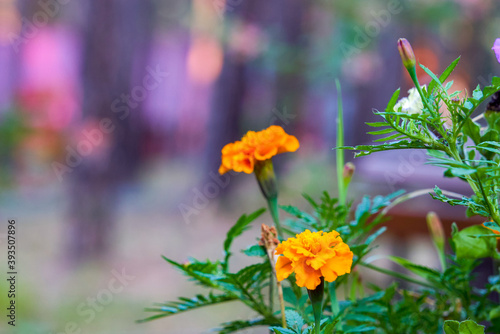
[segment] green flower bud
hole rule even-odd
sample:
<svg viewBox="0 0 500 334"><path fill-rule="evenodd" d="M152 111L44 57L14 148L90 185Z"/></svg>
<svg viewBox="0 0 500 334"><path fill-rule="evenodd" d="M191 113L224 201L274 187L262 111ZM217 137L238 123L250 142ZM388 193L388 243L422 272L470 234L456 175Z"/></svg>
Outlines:
<svg viewBox="0 0 500 334"><path fill-rule="evenodd" d="M398 49L402 59L403 63L403 64L407 70L409 70L415 67L416 63L416 61L414 53L410 43L409 43L407 39L403 38L402 38L398 40Z"/></svg>
<svg viewBox="0 0 500 334"><path fill-rule="evenodd" d="M278 190L277 183L271 158L263 161L256 161L254 169L254 173L256 177L260 188L266 200L276 199L278 195Z"/></svg>

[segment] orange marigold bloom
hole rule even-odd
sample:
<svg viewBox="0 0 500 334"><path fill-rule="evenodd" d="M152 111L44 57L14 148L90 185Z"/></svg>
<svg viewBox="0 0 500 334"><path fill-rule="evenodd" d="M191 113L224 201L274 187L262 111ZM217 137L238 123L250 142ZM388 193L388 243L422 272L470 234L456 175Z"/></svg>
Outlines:
<svg viewBox="0 0 500 334"><path fill-rule="evenodd" d="M350 273L353 260L353 254L350 250L349 246L343 242L338 232L334 231L330 232L313 232L306 230L294 238L290 238L278 245L276 252L277 255L281 254L277 261L276 268L278 282L284 280L293 272L295 272L296 278L296 284L301 287L305 287L310 290L314 290L321 282L321 276L328 282L332 282L336 280L338 276Z"/></svg>
<svg viewBox="0 0 500 334"><path fill-rule="evenodd" d="M295 152L299 147L299 143L296 137L288 134L279 126L273 125L268 128L258 132L250 131L239 141L225 145L222 151L222 162L218 173L223 174L231 170L238 172L242 172L250 174L254 171L255 162L267 160L278 154L286 152Z"/></svg>

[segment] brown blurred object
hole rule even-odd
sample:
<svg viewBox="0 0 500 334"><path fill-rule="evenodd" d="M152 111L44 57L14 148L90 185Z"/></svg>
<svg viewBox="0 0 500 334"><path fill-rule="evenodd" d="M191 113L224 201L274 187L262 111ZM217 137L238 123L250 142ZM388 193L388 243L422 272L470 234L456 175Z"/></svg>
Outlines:
<svg viewBox="0 0 500 334"><path fill-rule="evenodd" d="M82 116L85 124L97 123L109 118L114 126L106 141L105 149L95 150L78 165L71 174L70 203L69 214L70 232L68 245L71 258L77 261L102 256L113 238L118 185L132 180L141 161L140 148L144 126L141 114L141 102L124 117L112 107L115 100L124 94L129 94L133 88L134 70L138 70L139 76L144 76L146 71L152 25L152 3L147 0L131 0L127 1L107 0L90 0L88 8L86 30L84 34L83 79L84 97ZM91 159L94 152L99 154L99 159Z"/></svg>

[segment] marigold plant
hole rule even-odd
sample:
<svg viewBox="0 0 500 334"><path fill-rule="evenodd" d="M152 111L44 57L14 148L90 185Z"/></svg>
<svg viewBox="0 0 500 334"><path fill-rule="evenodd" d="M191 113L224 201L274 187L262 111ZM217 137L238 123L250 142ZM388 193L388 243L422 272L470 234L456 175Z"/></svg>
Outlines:
<svg viewBox="0 0 500 334"><path fill-rule="evenodd" d="M288 152L295 152L299 147L299 142L295 136L289 135L285 132L281 126L272 125L266 129L257 132L253 131L248 131L246 135L239 141L225 145L222 151L222 162L218 173L223 174L231 170L238 172L242 172L250 174L254 171L254 167L257 162L267 160L278 154Z"/></svg>
<svg viewBox="0 0 500 334"><path fill-rule="evenodd" d="M321 277L330 282L336 281L337 277L345 274L350 273L353 260L353 254L350 250L349 246L343 242L338 232L334 231L330 232L313 232L306 230L294 238L290 238L280 244L276 250L276 254L282 254L278 259L276 266L277 277L278 281L284 280L294 271L296 275L296 284L301 287L305 287L310 290L314 290L321 282Z"/></svg>
<svg viewBox="0 0 500 334"><path fill-rule="evenodd" d="M275 226L262 225L261 241L239 250L256 261L234 272L230 263L235 250L235 239L244 233L265 209L242 215L229 230L223 244L223 258L216 260L190 260L185 263L163 258L205 289L207 293L158 304L145 310L154 314L141 321L157 319L199 308L238 300L251 309L254 316L250 319L234 319L223 323L215 331L226 334L265 325L275 334L416 333L500 333L500 308L497 297L500 287L498 238L500 233L500 77L493 77L489 86L476 88L470 96L461 98L466 92L450 92L452 82L446 82L458 63L458 58L439 76L420 65L432 80L425 86L420 85L417 77L415 56L408 41L402 38L398 43L403 63L416 86L398 104L400 89L396 90L384 111L374 111L383 119L368 125L379 129L369 134L384 136L371 145L344 146L343 111L340 84L337 80L338 111L337 118L336 165L338 199L325 192L319 200L304 194L312 210L305 211L293 205L278 205L278 186L271 158L276 154L296 151L299 146L298 140L276 125L259 132L250 131L239 141L226 145L222 151L221 174L231 171L253 173L266 200ZM363 196L355 208L347 197L347 190L355 169L352 163L345 164L343 149L356 149L357 157L395 149L426 149L430 157L429 163L445 168L444 175L466 181L470 188L468 196L439 189L421 189L405 194L402 190L386 196ZM374 241L388 228L379 226L387 219L387 214L395 205L429 193L436 200L468 208L465 214L485 217L482 225L472 225L460 230L454 223L448 234L436 213L427 214L427 223L440 265L431 260L426 266L398 256L387 256L388 260L413 274L378 266L369 254L375 248ZM353 267L362 267L390 276L394 282L389 286L379 286L363 278L357 270L348 275ZM493 264L494 270L489 273L478 266L486 260ZM279 209L292 216L279 222ZM498 58L500 54L500 38L493 47ZM448 110L446 115L441 112L445 105ZM480 274L482 280L474 279ZM472 116L478 110L480 115Z"/></svg>

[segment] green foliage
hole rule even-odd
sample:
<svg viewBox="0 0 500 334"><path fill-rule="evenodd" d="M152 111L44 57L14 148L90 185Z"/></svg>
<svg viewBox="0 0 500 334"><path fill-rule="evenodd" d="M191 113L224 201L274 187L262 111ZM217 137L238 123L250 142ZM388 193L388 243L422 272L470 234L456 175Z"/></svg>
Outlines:
<svg viewBox="0 0 500 334"><path fill-rule="evenodd" d="M224 270L227 270L229 259L232 254L230 250L232 243L235 238L240 235L249 228L249 224L256 219L263 213L266 211L263 208L253 213L248 216L243 214L238 220L234 226L228 231L226 239L224 242L224 248L225 258L223 264Z"/></svg>
<svg viewBox="0 0 500 334"><path fill-rule="evenodd" d="M250 228L251 223L263 213L264 208L249 215L242 215L228 232L223 244L224 260L202 261L190 258L188 262L182 264L165 257L164 259L179 270L193 282L209 290L208 295L198 295L193 298L179 297L179 301L156 304L145 311L155 313L139 322L143 322L157 319L206 306L232 301L242 302L260 316L250 320L236 320L225 323L216 329L219 333L231 333L246 328L265 325L274 325L273 330L280 333L313 333L314 328L312 310L306 290L296 286L293 274L283 286L284 299L288 309L286 313L289 329L275 327L280 323L279 318L269 301L267 291L271 282L271 267L263 247L256 245L249 246L241 252L256 259L263 258L262 262L247 266L235 273L230 272L228 264L233 251L232 247L234 239ZM382 209L390 205L402 192L398 192L387 196L378 196L372 199L367 196L358 204L351 220L348 214L351 204L340 205L337 199L324 192L318 201L307 195L303 195L312 208L312 214L291 206L280 207L295 218L286 220L286 231L291 235L301 232L305 229L330 231L335 229L341 233L344 240L352 245L355 264L359 263L373 248L372 244L378 236L384 232L386 228L373 229L385 220L385 216L381 213ZM363 288L357 276L353 275L353 279L343 276L330 286L326 299L325 312L331 313L337 308L335 290L344 285L351 285L352 294L363 293ZM334 328L339 320L331 321L325 318L321 327L322 333L344 333ZM350 328L355 331L368 331L371 327L364 324Z"/></svg>
<svg viewBox="0 0 500 334"><path fill-rule="evenodd" d="M496 239L497 235L491 234L488 229L481 226L476 225L465 228L459 232L452 233L452 241L456 254L457 258L472 259L477 259L497 256L496 248L497 244ZM491 237L484 237L489 236Z"/></svg>
<svg viewBox="0 0 500 334"><path fill-rule="evenodd" d="M266 209L261 209L249 215L242 215L228 233L223 245L225 257L223 261L201 261L191 258L185 265L164 257L164 259L179 270L197 284L211 290L207 296L199 295L193 298L179 298L180 302L173 302L158 304L151 308L147 308L146 312L154 312L155 314L140 321L143 322L173 315L178 313L224 302L239 300L257 313L261 316L252 320L240 320L225 323L217 330L221 333L230 333L245 328L256 326L279 324L279 320L275 316L265 299L264 292L269 283L271 275L271 267L267 258L262 262L247 266L235 273L231 273L228 268L228 261L231 255L231 248L233 240L249 228L249 224L259 217ZM256 246L245 251L248 256L261 255ZM211 292L219 290L218 294Z"/></svg>
<svg viewBox="0 0 500 334"><path fill-rule="evenodd" d="M307 211L289 205L279 206L290 217L283 222L283 231L291 237L306 230L328 232L336 229L354 254L352 272L326 284L322 308L315 308L322 316L315 319L306 289L297 287L293 272L282 284L286 324L281 323L281 312L275 309L275 275L266 250L258 244L247 246L240 252L258 262L247 266L236 272L231 272L229 266L234 240L250 228L250 224L266 210L262 209L248 215L243 215L228 232L223 245L224 259L202 261L191 259L183 264L164 257L166 261L182 272L190 280L208 290L207 294L200 294L192 298L181 297L176 301L156 304L145 310L154 314L141 321L148 321L211 305L238 300L258 315L254 319L234 320L223 323L216 331L220 333L230 333L257 326L268 326L275 334L333 334L362 333L387 334L414 333L478 334L486 332L481 323L487 324L486 331L500 333L500 308L497 301L500 290L500 274L491 275L484 286L475 289L473 283L478 267L485 258L499 259L496 232L500 232L499 194L500 190L500 113L488 111L483 114L485 124L480 124L480 117L470 118L486 100L500 89L500 78L494 77L490 86L475 89L469 97L459 100L460 92L449 93L452 83L446 81L458 64L458 58L438 77L423 65L422 69L433 79L429 85L418 89L423 107L420 113L409 114L401 108L395 110L400 94L399 88L392 96L383 112L374 111L383 121L367 124L377 129L370 134L383 137L374 141L378 144L350 147L340 147L358 150L357 157L394 149L427 149L430 164L443 168L445 177L456 178L468 183L474 195L469 196L452 194L436 186L431 197L442 202L465 207L467 216L478 215L488 218L484 226L471 226L459 231L456 225L452 225L450 243L452 250L446 257L442 251L440 269L418 264L402 257L388 256L399 267L399 271L378 267L366 259L376 240L387 229L379 225L388 219L385 214L388 209L413 196L400 191L387 196L363 197L352 211L353 203L346 200L348 181L342 177L342 163L337 163L340 200L326 192L318 199L303 195L310 207ZM392 276L395 282L388 287L380 287L363 281L358 266ZM344 291L344 300L339 300L339 291ZM343 146L342 135L339 135L338 145ZM342 154L338 153L336 158L342 161ZM443 108L447 108L448 116L444 115ZM343 121L339 115L339 128Z"/></svg>
<svg viewBox="0 0 500 334"><path fill-rule="evenodd" d="M207 296L201 295L199 294L192 298L188 298L180 297L178 302L157 303L154 307L145 309L146 312L154 312L159 314L152 316L140 321L143 322L152 320L176 314L198 308L205 306L213 305L237 299L237 296L221 295L214 295L211 293Z"/></svg>
<svg viewBox="0 0 500 334"><path fill-rule="evenodd" d="M444 168L445 177L456 177L468 182L474 195L470 197L463 196L461 199L451 198L444 194L437 188L433 198L449 204L466 206L468 215L479 215L493 219L496 223L500 225L499 197L500 181L500 126L498 113L487 111L484 115L487 125L482 126L471 118L472 114L495 93L500 90L500 77L493 77L491 85L482 88L478 86L469 97L463 99L459 98L461 92L457 91L449 94L453 82L444 83L458 64L457 58L443 73L439 78L424 66L421 66L432 79L427 89L422 89L420 96L424 106L420 113L410 114L400 109L394 110L400 94L399 88L392 96L384 112L375 111L384 121L366 124L377 129L370 134L381 135L385 137L374 140L380 144L351 147L343 147L359 151L355 156L363 156L377 152L398 149L427 149L430 156L429 163ZM448 116L442 111L446 108Z"/></svg>
<svg viewBox="0 0 500 334"><path fill-rule="evenodd" d="M444 332L447 334L484 334L484 326L479 325L474 322L470 320L465 321L461 322L449 320L445 321L444 328Z"/></svg>

